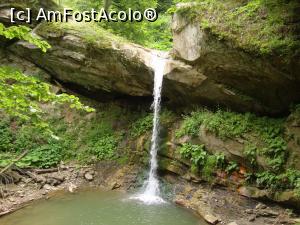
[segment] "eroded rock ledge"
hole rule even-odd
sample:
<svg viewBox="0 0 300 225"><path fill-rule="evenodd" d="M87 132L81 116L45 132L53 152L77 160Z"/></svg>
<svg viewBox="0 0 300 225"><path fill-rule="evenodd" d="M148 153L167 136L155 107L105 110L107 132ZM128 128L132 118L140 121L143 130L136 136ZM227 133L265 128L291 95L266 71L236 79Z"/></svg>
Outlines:
<svg viewBox="0 0 300 225"><path fill-rule="evenodd" d="M245 52L217 39L214 35L202 29L199 24L195 23L190 24L183 18L175 14L173 23L174 39L174 53L177 60L168 59L165 73L164 88L164 96L173 104L189 106L190 105L222 106L230 108L236 111L249 111L264 114L269 114L273 115L287 112L291 103L298 102L300 98L300 81L298 72L299 60L283 69L270 59L258 57ZM85 24L67 23L69 24L42 24L36 27L34 32L48 41L52 47L45 55L33 45L20 41L8 47L9 51L23 58L32 62L49 73L52 77L67 84L74 84L94 93L100 93L112 96L152 96L153 70L151 64L152 50L128 42L111 34L95 25Z"/></svg>

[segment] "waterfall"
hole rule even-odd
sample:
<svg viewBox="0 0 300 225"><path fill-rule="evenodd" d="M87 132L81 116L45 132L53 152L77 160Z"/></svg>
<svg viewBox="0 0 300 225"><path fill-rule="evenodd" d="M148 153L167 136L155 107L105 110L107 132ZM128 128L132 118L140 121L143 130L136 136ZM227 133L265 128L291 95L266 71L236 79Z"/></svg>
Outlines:
<svg viewBox="0 0 300 225"><path fill-rule="evenodd" d="M151 64L154 70L154 85L153 94L154 98L152 106L154 115L153 118L153 127L151 140L150 159L150 168L149 172L148 177L144 184L144 192L136 197L134 198L142 201L147 204L157 204L165 202L160 196L159 183L157 176L157 169L158 165L157 158L157 154L159 146L158 140L159 136L160 117L161 101L161 93L162 89L163 77L165 67L166 59L158 57L157 55L153 55Z"/></svg>

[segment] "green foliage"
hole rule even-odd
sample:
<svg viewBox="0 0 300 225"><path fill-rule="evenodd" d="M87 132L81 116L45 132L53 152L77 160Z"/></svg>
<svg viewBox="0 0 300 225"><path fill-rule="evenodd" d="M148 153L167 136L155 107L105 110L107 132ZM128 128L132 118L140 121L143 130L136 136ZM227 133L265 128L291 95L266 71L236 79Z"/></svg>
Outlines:
<svg viewBox="0 0 300 225"><path fill-rule="evenodd" d="M207 129L223 139L228 138L239 137L245 133L249 131L250 120L251 114L239 114L227 111L218 110L218 111L214 113L207 110L198 110L191 113L191 115L185 117L183 124L177 132L177 137L185 135L198 136L200 131L200 126L204 125L206 129Z"/></svg>
<svg viewBox="0 0 300 225"><path fill-rule="evenodd" d="M229 173L231 173L235 171L239 168L237 163L235 162L229 162L229 163L226 168L226 172Z"/></svg>
<svg viewBox="0 0 300 225"><path fill-rule="evenodd" d="M269 162L268 162L272 169L276 171L280 171L284 165L286 161L287 153L286 154L287 145L283 138L279 137L275 137L271 139L269 139L267 140L268 146L265 148L261 150L263 151L262 153L269 158Z"/></svg>
<svg viewBox="0 0 300 225"><path fill-rule="evenodd" d="M66 130L64 126L58 131L64 143L65 149L65 159L75 159L83 163L90 163L96 160L118 160L125 159L127 155L126 151L122 149L127 147L118 148L124 139L125 135L130 134L130 130L132 118L137 116L128 112L130 111L113 104L101 104L97 109L97 113L95 113L93 118L89 120L84 120L80 116L75 124L67 124ZM58 119L55 123L59 124L62 122Z"/></svg>
<svg viewBox="0 0 300 225"><path fill-rule="evenodd" d="M28 76L19 71L9 67L0 67L0 114L5 116L8 120L14 122L14 132L10 127L10 123L2 120L0 126L1 137L0 140L0 150L10 153L4 154L5 159L0 161L2 166L12 161L16 154L13 154L29 149L29 153L21 160L16 164L22 167L34 166L38 167L47 168L56 165L62 160L63 154L63 144L54 142L56 138L53 134L48 122L45 119L46 111L42 106L46 104L50 104L54 105L59 104L67 104L72 108L79 110L83 110L87 112L91 112L95 110L83 105L76 96L64 94L56 95L50 91L50 85L43 82L31 76ZM6 29L0 22L0 34L6 38L11 39L17 38L27 41L35 45L44 52L51 46L48 43L30 34L30 29L24 26L12 26ZM0 157L3 158L3 153Z"/></svg>
<svg viewBox="0 0 300 225"><path fill-rule="evenodd" d="M299 184L300 175L300 171L296 170L289 169L283 173L279 174L274 173L271 171L266 171L259 173L256 174L256 178L257 176L256 182L259 187L270 188L275 190L292 189L296 188L296 190L298 190Z"/></svg>
<svg viewBox="0 0 300 225"><path fill-rule="evenodd" d="M245 146L244 152L248 157L250 162L254 167L256 164L256 156L259 154L268 158L268 162L273 170L280 171L285 163L287 156L287 145L284 139L284 134L283 119L274 119L263 117L258 117L252 114L248 113L243 114L226 111L218 110L214 112L202 109L192 112L190 116L185 116L183 123L179 130L175 132L178 138L184 135L198 136L200 132L200 125L204 126L207 130L224 140L230 138L246 138L247 135L258 136L257 138L261 143L259 147L255 143L247 144Z"/></svg>
<svg viewBox="0 0 300 225"><path fill-rule="evenodd" d="M41 104L49 103L56 104L69 104L69 107L90 112L95 111L91 108L83 105L79 100L79 98L71 95L63 94L56 95L50 91L50 85L40 81L32 76L28 76L19 71L9 67L0 67L0 106L1 112L13 118L19 119L21 121L30 122L42 130L45 130L49 128L49 125L43 121L42 116L46 113L41 109Z"/></svg>
<svg viewBox="0 0 300 225"><path fill-rule="evenodd" d="M96 156L99 160L109 159L113 159L115 155L117 149L118 143L119 138L112 128L112 124L107 120L106 121L102 121L92 125L83 139L83 141L87 146L86 151L92 155Z"/></svg>
<svg viewBox="0 0 300 225"><path fill-rule="evenodd" d="M18 39L23 40L35 45L39 48L44 52L45 52L51 47L47 42L42 40L38 37L30 33L31 31L32 30L28 27L19 25L20 26L11 26L7 28L1 23L0 24L0 36L3 36L8 39Z"/></svg>
<svg viewBox="0 0 300 225"><path fill-rule="evenodd" d="M8 165L11 161L14 155L11 153L4 153L0 152L0 167L2 167L2 168Z"/></svg>
<svg viewBox="0 0 300 225"><path fill-rule="evenodd" d="M184 119L183 123L180 129L176 131L176 136L177 138L181 137L185 135L189 135L194 137L199 135L200 129L200 127L203 121L203 115L195 112L192 112L190 116L185 116Z"/></svg>
<svg viewBox="0 0 300 225"><path fill-rule="evenodd" d="M108 159L113 159L114 155L115 157L115 152L118 144L117 139L112 135L107 135L103 136L98 140L95 142L90 144L89 146L91 153L97 157L97 159L101 160Z"/></svg>
<svg viewBox="0 0 300 225"><path fill-rule="evenodd" d="M217 153L215 154L214 154L216 165L218 168L224 168L224 167L226 164L225 155L222 153Z"/></svg>
<svg viewBox="0 0 300 225"><path fill-rule="evenodd" d="M208 155L205 163L203 167L202 171L204 178L205 178L209 181L211 181L214 173L215 173L215 169L217 168L217 164L216 157L213 155Z"/></svg>
<svg viewBox="0 0 300 225"><path fill-rule="evenodd" d="M192 163L191 170L195 172L196 173L200 168L204 178L210 182L217 168L223 168L226 164L225 158L224 154L220 153L218 153L211 155L206 152L205 149L204 145L194 145L189 143L185 143L180 147L179 152L184 158L189 159Z"/></svg>
<svg viewBox="0 0 300 225"><path fill-rule="evenodd" d="M134 10L138 10L142 12L148 8L156 8L159 12L158 19L154 22L143 21L141 22L128 22L124 23L102 22L98 24L98 25L115 34L126 38L126 39L145 46L162 50L169 50L172 46L172 38L170 26L171 16L165 13L167 8L171 3L167 0L162 1L152 0L144 0L140 1L136 0L126 0L124 1L116 0L112 2L110 10L118 11L123 10L130 8ZM70 1L65 0L64 4L70 7L81 10L88 10L92 8L98 9L104 6L102 1L84 1L80 0Z"/></svg>
<svg viewBox="0 0 300 225"><path fill-rule="evenodd" d="M146 22L145 27L145 33L143 34L144 38L139 39L135 40L133 38L132 40L139 44L144 45L147 47L156 49L161 50L170 50L172 47L172 43L171 22L171 16L166 14L161 14L158 19L154 22L148 23L150 22Z"/></svg>
<svg viewBox="0 0 300 225"><path fill-rule="evenodd" d="M39 127L32 126L29 124L22 124L20 123L18 128L14 131L14 141L12 142L14 147L12 150L13 152L20 153L25 150L30 150L35 149L39 146L41 146L51 141L53 138L45 133L40 131Z"/></svg>
<svg viewBox="0 0 300 225"><path fill-rule="evenodd" d="M274 119L263 117L258 117L250 113L242 114L219 110L215 112L200 109L185 117L181 127L176 133L178 138L184 135L195 136L200 135L200 126L202 126L207 130L222 139L235 138L244 140L244 153L250 163L253 167L252 173L246 176L246 180L250 182L255 182L260 187L276 189L295 188L298 190L298 186L299 171L285 168L286 162L288 156L287 145L285 134L284 123L284 119ZM207 164L195 164L202 167L204 174L208 174L212 171L211 166L213 164L215 155L208 158L209 154L203 152L205 146L201 146L202 151L192 149L198 149L190 144L184 144L181 152L183 156L194 161L198 157ZM260 156L264 158L268 165L268 169L261 172L256 159ZM238 164L235 162L228 162L226 168L223 162L223 168L227 169L226 172L230 173L238 169Z"/></svg>
<svg viewBox="0 0 300 225"><path fill-rule="evenodd" d="M181 155L185 158L190 159L193 165L199 166L203 166L207 157L207 153L204 148L204 145L194 145L189 143L185 143L180 147L179 151Z"/></svg>
<svg viewBox="0 0 300 225"><path fill-rule="evenodd" d="M9 141L12 148L8 150L4 149L5 152L0 151L0 157L1 161L0 166L5 166L25 150L29 150L28 155L18 162L18 166L23 167L39 167L46 168L56 166L62 161L76 160L81 163L91 163L97 160L116 160L124 162L126 159L126 155L122 149L119 153L119 144L123 139L123 135L131 124L130 121L131 116L136 116L130 114L120 107L106 104L97 108L97 112L89 116L76 110L72 110L68 107L62 105L52 106L51 112L56 111L56 113L51 113L44 118L46 123L51 124L53 136L49 136L47 133L41 132L37 127L25 122L26 123L3 122L1 131L6 135L10 137ZM70 122L66 115L70 116L74 119Z"/></svg>
<svg viewBox="0 0 300 225"><path fill-rule="evenodd" d="M5 122L1 122L0 131L3 135L0 141L5 140L6 145L4 150L5 152L0 151L0 157L1 161L0 166L5 166L11 162L18 155L26 149L30 152L21 160L17 164L18 166L23 167L35 167L48 168L58 164L62 158L63 149L61 141L57 140L52 137L50 137L43 133L36 127L24 124L16 124L13 131L9 123ZM5 138L9 136L9 139Z"/></svg>
<svg viewBox="0 0 300 225"><path fill-rule="evenodd" d="M58 165L63 158L63 149L62 145L58 142L53 140L53 141L37 147L34 149L22 159L17 163L17 166L22 167L30 167L49 168Z"/></svg>
<svg viewBox="0 0 300 225"><path fill-rule="evenodd" d="M131 125L130 130L130 136L134 138L136 138L144 134L152 129L153 125L153 113L143 113L139 115L138 116L138 117L134 116L134 117L130 119L134 121L133 122ZM167 127L173 124L174 123L177 117L176 116L174 113L168 110L163 110L160 114L160 123L162 127Z"/></svg>
<svg viewBox="0 0 300 225"><path fill-rule="evenodd" d="M48 128L48 124L44 122L41 117L44 112L43 111L40 106L41 103L46 103L59 104L68 103L71 108L75 108L79 110L84 110L88 112L93 112L92 108L82 105L78 98L74 96L65 94L56 95L50 91L50 85L40 81L32 76L28 76L19 71L9 67L0 67L0 106L1 112L13 118L19 119L22 121L30 121L42 130ZM24 40L36 45L40 49L45 52L50 46L47 42L43 41L29 33L31 29L24 26L12 26L6 29L0 22L0 35L10 39L16 38Z"/></svg>
<svg viewBox="0 0 300 225"><path fill-rule="evenodd" d="M9 121L3 120L1 121L0 122L0 152L8 152L12 150L14 146L13 145L13 133L10 128L9 125Z"/></svg>
<svg viewBox="0 0 300 225"><path fill-rule="evenodd" d="M239 137L244 133L248 132L248 120L249 114L241 115L243 114L238 114L230 112L218 110L211 118L209 121L209 117L205 119L205 125L209 131L213 132L214 133L218 136L224 139L226 138Z"/></svg>
<svg viewBox="0 0 300 225"><path fill-rule="evenodd" d="M252 166L256 166L257 164L257 147L253 144L248 143L248 145L247 143L244 149L244 152L247 157L247 158L250 162Z"/></svg>
<svg viewBox="0 0 300 225"><path fill-rule="evenodd" d="M140 136L146 132L152 129L153 125L153 114L148 114L138 119L132 124L131 131L131 136L135 138Z"/></svg>

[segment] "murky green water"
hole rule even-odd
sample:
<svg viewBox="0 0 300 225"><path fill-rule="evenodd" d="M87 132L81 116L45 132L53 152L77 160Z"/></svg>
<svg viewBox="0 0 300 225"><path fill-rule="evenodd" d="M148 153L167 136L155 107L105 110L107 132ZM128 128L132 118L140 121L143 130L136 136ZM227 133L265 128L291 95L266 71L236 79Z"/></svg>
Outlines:
<svg viewBox="0 0 300 225"><path fill-rule="evenodd" d="M53 198L49 200L40 201L31 205L12 214L6 216L0 219L0 225L206 225L200 219L191 213L191 212L171 204L153 205L145 205L139 202L132 200L128 200L128 196L124 194L115 192L110 192L87 191L74 194L64 194Z"/></svg>

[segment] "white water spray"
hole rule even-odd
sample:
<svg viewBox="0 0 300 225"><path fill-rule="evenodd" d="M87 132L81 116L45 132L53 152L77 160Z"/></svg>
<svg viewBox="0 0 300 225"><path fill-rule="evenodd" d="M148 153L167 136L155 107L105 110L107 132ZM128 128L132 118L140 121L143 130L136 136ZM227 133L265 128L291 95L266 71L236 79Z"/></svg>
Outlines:
<svg viewBox="0 0 300 225"><path fill-rule="evenodd" d="M151 142L151 148L150 153L151 157L150 162L150 169L147 181L145 181L144 186L145 188L143 193L134 198L142 201L147 204L159 204L165 201L160 197L159 182L157 175L157 169L158 165L157 158L157 153L159 146L158 140L159 134L160 113L161 105L160 106L161 100L161 93L163 80L163 76L165 67L166 59L153 55L152 62L152 66L154 69L155 74L154 79L154 88L153 92L154 100L152 105L154 113L153 122L153 126Z"/></svg>

